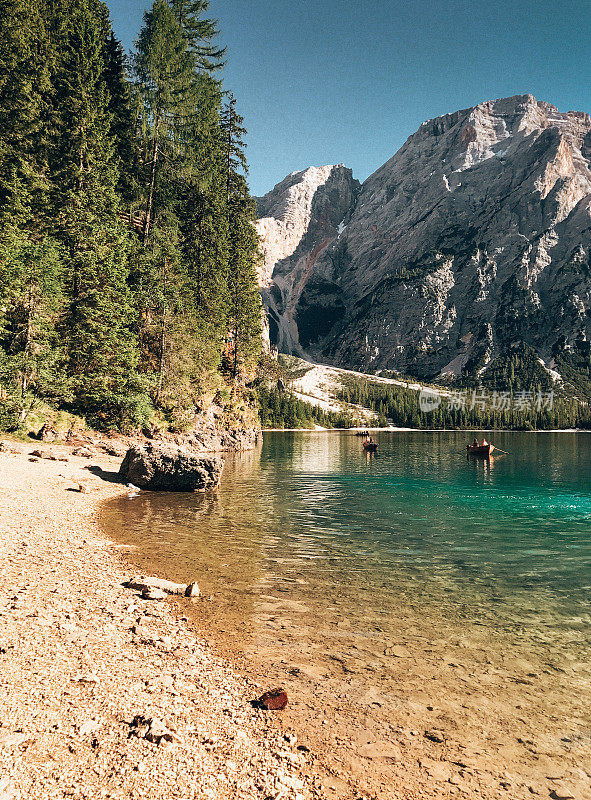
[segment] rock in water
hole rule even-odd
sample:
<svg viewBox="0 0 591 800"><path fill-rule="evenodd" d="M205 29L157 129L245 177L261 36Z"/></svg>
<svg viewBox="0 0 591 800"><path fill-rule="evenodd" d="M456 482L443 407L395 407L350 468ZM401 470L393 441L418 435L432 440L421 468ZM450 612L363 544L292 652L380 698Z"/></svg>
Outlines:
<svg viewBox="0 0 591 800"><path fill-rule="evenodd" d="M133 446L127 452L120 468L119 473L123 480L141 488L156 491L203 491L215 488L219 485L224 462L221 458L200 456L187 449L170 445L149 443L143 446Z"/></svg>

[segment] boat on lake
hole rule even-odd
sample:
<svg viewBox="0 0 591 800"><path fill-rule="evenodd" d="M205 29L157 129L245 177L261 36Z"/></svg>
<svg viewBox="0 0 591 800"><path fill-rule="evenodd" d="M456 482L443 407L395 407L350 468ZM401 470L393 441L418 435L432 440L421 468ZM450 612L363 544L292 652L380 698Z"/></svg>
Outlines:
<svg viewBox="0 0 591 800"><path fill-rule="evenodd" d="M483 444L469 444L466 446L467 454L470 455L482 457L488 457L492 454L495 449L494 445L488 443Z"/></svg>
<svg viewBox="0 0 591 800"><path fill-rule="evenodd" d="M378 450L378 443L371 439L368 440L363 442L364 451L365 450L370 452L374 452Z"/></svg>

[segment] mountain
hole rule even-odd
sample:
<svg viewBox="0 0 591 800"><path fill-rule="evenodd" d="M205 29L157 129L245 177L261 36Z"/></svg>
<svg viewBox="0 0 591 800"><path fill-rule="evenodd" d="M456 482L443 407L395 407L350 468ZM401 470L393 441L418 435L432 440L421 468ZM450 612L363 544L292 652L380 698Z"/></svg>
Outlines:
<svg viewBox="0 0 591 800"><path fill-rule="evenodd" d="M301 293L305 289L309 290L316 262L338 236L344 220L354 207L361 184L352 177L352 171L341 164L321 167L311 167L303 171L292 173L262 198L257 199L258 218L256 225L262 243L263 263L259 278L269 322L271 340L283 353L303 355L301 341L307 339L308 326L316 337L323 332L329 333L330 326L315 319L315 310L307 320ZM332 321L334 314L332 310L327 312Z"/></svg>
<svg viewBox="0 0 591 800"><path fill-rule="evenodd" d="M591 337L591 117L581 112L560 113L551 104L523 95L488 102L424 122L395 155L360 186L343 164L294 172L258 201L258 230L265 250L261 284L270 324L271 339L281 351L332 364L366 370L397 370L431 378L482 374L492 362L520 348L533 351L549 370L562 364L589 369L589 341Z"/></svg>

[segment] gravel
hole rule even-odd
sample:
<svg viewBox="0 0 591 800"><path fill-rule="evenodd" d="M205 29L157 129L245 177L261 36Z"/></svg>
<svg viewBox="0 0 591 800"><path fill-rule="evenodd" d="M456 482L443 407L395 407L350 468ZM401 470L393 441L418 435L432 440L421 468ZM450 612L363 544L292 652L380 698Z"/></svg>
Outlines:
<svg viewBox="0 0 591 800"><path fill-rule="evenodd" d="M7 442L0 450L0 796L0 800L70 798L148 798L158 800L281 798L301 800L326 796L313 767L313 754L301 755L294 737L283 737L278 718L282 712L264 712L249 705L263 690L237 675L192 628L175 599L151 600L122 585L135 574L95 522L101 501L125 491L125 487L89 476L82 468L88 463L86 454L72 455L66 476L60 461L30 461L26 449ZM119 461L101 456L96 462L106 471L116 473ZM54 446L56 458L71 452Z"/></svg>

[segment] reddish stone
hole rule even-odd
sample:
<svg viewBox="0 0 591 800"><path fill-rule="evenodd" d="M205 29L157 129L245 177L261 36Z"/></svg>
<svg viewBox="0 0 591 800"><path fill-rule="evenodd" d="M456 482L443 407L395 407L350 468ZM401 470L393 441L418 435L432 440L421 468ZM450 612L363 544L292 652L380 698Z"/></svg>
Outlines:
<svg viewBox="0 0 591 800"><path fill-rule="evenodd" d="M259 702L265 710L281 710L285 708L288 702L287 693L282 689L275 689L266 692L260 697Z"/></svg>

